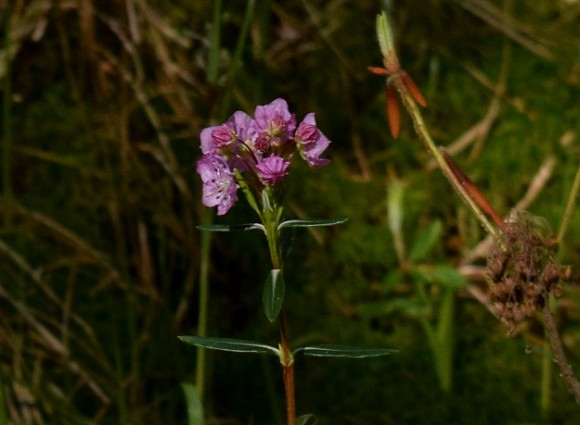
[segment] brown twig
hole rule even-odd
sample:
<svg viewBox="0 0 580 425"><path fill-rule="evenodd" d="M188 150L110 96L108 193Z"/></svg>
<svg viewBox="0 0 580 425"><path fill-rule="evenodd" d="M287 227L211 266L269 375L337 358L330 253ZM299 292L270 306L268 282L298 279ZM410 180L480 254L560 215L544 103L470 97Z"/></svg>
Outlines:
<svg viewBox="0 0 580 425"><path fill-rule="evenodd" d="M545 301L543 309L543 313L546 332L550 341L554 358L554 362L557 363L560 369L561 375L567 386L569 391L574 397L577 403L580 404L580 383L575 376L565 354L561 339L552 314L548 301Z"/></svg>

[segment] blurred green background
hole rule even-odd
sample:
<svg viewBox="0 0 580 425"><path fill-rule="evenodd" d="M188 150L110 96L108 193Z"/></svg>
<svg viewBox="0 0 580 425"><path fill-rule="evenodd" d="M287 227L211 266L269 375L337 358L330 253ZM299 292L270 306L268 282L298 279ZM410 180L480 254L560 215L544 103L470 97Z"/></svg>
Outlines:
<svg viewBox="0 0 580 425"><path fill-rule="evenodd" d="M2 115L0 230L0 418L12 424L188 424L187 405L181 384L195 382L195 348L179 342L176 335L197 333L202 234L195 229L209 213L201 204L200 183L195 171L201 128L221 122L238 108L251 114L256 106L283 96L299 119L314 111L320 128L333 141L327 153L333 163L324 169L293 168L289 177L287 215L298 218L350 218L345 225L297 234L287 268L288 320L293 341L391 347L401 350L397 355L367 361L299 358L296 364L298 414L315 413L322 424L580 424L580 410L566 390L546 348L541 320L532 317L511 336L489 310L488 288L483 278L485 260L472 250L486 236L431 161L404 115L400 140L391 140L386 123L384 79L370 74L366 67L382 65L374 28L376 14L387 7L394 23L400 60L430 102L423 115L436 142L449 148L456 160L504 216L531 190L534 200L525 208L546 220L557 231L580 156L580 1L572 0L293 1L7 0L1 3L0 72ZM276 326L267 323L261 310L261 285L268 269L266 242L255 233L213 235L209 270L208 335L277 343ZM207 356L207 382L203 405L207 424L279 424L284 417L279 366L274 358L213 352ZM580 294L576 281L563 284L557 317L574 370L580 370ZM576 212L558 258L562 264L580 264L580 217ZM240 223L255 220L251 209L241 202L218 223ZM388 220L402 213L400 233Z"/></svg>

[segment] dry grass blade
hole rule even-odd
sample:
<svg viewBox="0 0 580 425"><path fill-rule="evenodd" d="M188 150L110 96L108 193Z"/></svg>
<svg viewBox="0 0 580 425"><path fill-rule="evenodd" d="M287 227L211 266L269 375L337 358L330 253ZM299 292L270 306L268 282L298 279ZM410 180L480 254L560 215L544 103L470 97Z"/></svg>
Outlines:
<svg viewBox="0 0 580 425"><path fill-rule="evenodd" d="M48 237L52 238L58 243L72 250L79 259L83 259L100 264L112 272L115 272L115 269L106 255L94 248L80 236L76 234L66 227L45 215L39 212L29 210L23 206L16 204L15 209L16 213L22 218L28 221L30 225L44 232Z"/></svg>
<svg viewBox="0 0 580 425"><path fill-rule="evenodd" d="M38 348L42 354L40 356L51 358L79 377L82 384L87 386L91 391L103 404L108 405L110 402L109 398L97 380L75 360L71 356L69 348L46 326L42 323L40 319L28 305L17 300L10 294L6 290L3 286L0 286L0 297L9 302L18 313L19 317L27 324L34 333L30 335L30 341L33 341L33 345L29 345L24 351L32 352ZM15 344L14 349L20 352L19 348L20 344ZM94 346L88 350L94 350ZM4 341L5 345L8 340Z"/></svg>
<svg viewBox="0 0 580 425"><path fill-rule="evenodd" d="M532 28L508 16L502 11L486 0L467 0L459 2L463 7L486 22L491 26L502 32L511 39L520 44L537 55L547 60L554 60L555 56L550 49L547 41L536 37Z"/></svg>

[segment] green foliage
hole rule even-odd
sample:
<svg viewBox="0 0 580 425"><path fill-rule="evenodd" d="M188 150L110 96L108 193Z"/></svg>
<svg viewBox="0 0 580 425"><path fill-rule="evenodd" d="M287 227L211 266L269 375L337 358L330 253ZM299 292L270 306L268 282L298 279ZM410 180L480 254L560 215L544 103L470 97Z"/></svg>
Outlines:
<svg viewBox="0 0 580 425"><path fill-rule="evenodd" d="M271 269L264 283L262 298L262 302L265 314L268 320L272 322L276 320L279 314L283 304L285 292L285 287L284 278L281 269Z"/></svg>
<svg viewBox="0 0 580 425"><path fill-rule="evenodd" d="M397 350L383 348L361 347L353 347L340 345L325 344L321 345L315 345L302 347L294 351L295 353L302 352L305 356L320 357L331 357L344 358L361 359L375 357L380 357L392 354L397 352Z"/></svg>
<svg viewBox="0 0 580 425"><path fill-rule="evenodd" d="M241 353L256 353L279 354L279 350L277 348L264 344L251 341L242 340L227 338L208 337L196 336L180 336L179 339L185 343L209 349Z"/></svg>

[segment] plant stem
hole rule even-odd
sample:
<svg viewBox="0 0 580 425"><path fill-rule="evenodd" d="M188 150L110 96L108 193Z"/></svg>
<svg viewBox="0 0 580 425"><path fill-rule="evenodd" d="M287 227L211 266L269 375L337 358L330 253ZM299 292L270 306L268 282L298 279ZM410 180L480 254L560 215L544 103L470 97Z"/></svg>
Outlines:
<svg viewBox="0 0 580 425"><path fill-rule="evenodd" d="M558 364L562 376L567 386L569 391L574 397L577 403L580 404L580 383L575 376L565 354L559 334L553 318L548 299L547 298L544 304L543 311L546 332L550 341L554 358L554 362Z"/></svg>
<svg viewBox="0 0 580 425"><path fill-rule="evenodd" d="M10 226L13 206L12 205L13 196L12 185L12 168L11 164L13 139L12 141L12 100L11 77L11 57L10 53L12 49L11 40L11 12L9 5L5 7L4 32L4 38L5 42L4 51L5 52L3 64L5 71L3 91L4 90L2 119L3 123L3 144L2 148L3 158L2 162L3 196L6 204L4 209L5 211L4 223L7 227Z"/></svg>
<svg viewBox="0 0 580 425"><path fill-rule="evenodd" d="M199 288L198 315L198 327L197 334L204 337L207 333L207 323L209 295L209 271L211 244L211 232L201 232L200 253ZM195 384L200 400L203 400L205 390L206 372L206 353L204 348L199 347L197 350L196 365ZM202 224L211 224L213 217L207 208L204 208L202 219Z"/></svg>
<svg viewBox="0 0 580 425"><path fill-rule="evenodd" d="M551 404L551 386L553 365L552 358L552 354L550 344L546 341L544 344L544 350L545 352L542 363L542 370L541 393L541 406L544 417L547 417Z"/></svg>
<svg viewBox="0 0 580 425"><path fill-rule="evenodd" d="M281 355L280 359L282 366L282 370L285 393L286 407L287 425L296 425L295 389L294 376L294 362L292 353L288 342L287 327L285 313L285 309L282 307L279 318L280 325L281 345L280 343Z"/></svg>
<svg viewBox="0 0 580 425"><path fill-rule="evenodd" d="M390 78L400 95L404 105L411 117L417 134L427 147L432 154L443 173L466 204L476 217L495 240L501 243L501 233L489 220L477 205L461 182L450 167L439 148L435 144L427 130L420 111L404 83L400 72L395 72Z"/></svg>
<svg viewBox="0 0 580 425"><path fill-rule="evenodd" d="M218 78L219 64L220 38L221 18L222 0L215 0L213 4L213 11L211 41L211 47L209 53L207 69L207 79L208 83L215 84Z"/></svg>
<svg viewBox="0 0 580 425"><path fill-rule="evenodd" d="M289 342L285 310L283 304L279 316L280 346L280 362L282 366L282 372L285 395L287 425L296 425L295 389L294 376L294 361L292 351ZM282 272L282 256L280 250L280 237L279 224L282 211L280 206L273 202L275 197L268 197L270 203L263 206L262 216L264 220L263 224L266 230L266 236L268 243L271 259L273 269L278 269Z"/></svg>
<svg viewBox="0 0 580 425"><path fill-rule="evenodd" d="M580 165L576 173L567 201L561 224L559 230L557 238L557 242L561 244L569 226L570 221L575 205L575 201L579 191L580 191Z"/></svg>

